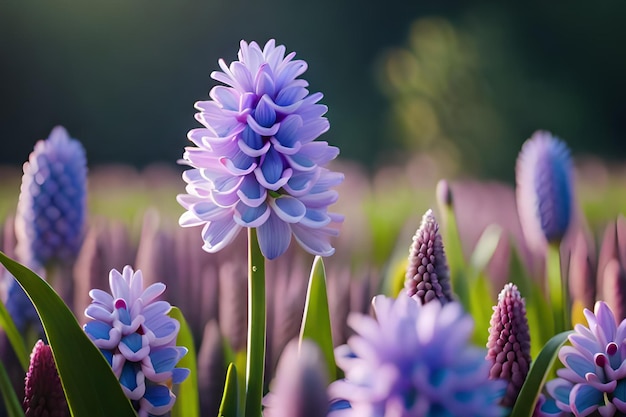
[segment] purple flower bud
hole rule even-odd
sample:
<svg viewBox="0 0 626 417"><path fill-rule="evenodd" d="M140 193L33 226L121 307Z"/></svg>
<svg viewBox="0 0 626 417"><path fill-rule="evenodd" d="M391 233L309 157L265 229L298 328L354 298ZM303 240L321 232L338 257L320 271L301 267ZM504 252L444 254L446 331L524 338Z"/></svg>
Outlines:
<svg viewBox="0 0 626 417"><path fill-rule="evenodd" d="M508 382L506 393L502 401L502 406L513 407L528 373L531 360L530 351L530 340L529 329L526 314L525 304L516 286L510 283L499 293L497 305L493 307L493 312L490 323L489 336L487 345L488 351L486 359L491 363L490 378L495 379L502 379Z"/></svg>
<svg viewBox="0 0 626 417"><path fill-rule="evenodd" d="M568 230L572 217L573 195L572 174L573 170L569 150L565 143L545 131L536 131L530 139L525 142L518 157L516 168L517 198L518 210L523 230L529 245L537 250L541 250L546 242L560 242Z"/></svg>
<svg viewBox="0 0 626 417"><path fill-rule="evenodd" d="M43 341L39 340L35 345L31 354L29 368L25 380L25 395L23 403L23 407L26 417L64 417L70 415L68 406L55 363L50 346L46 345Z"/></svg>
<svg viewBox="0 0 626 417"><path fill-rule="evenodd" d="M58 125L52 131L48 139L38 141L23 168L22 182L15 223L15 230L18 241L16 251L20 260L32 267L45 266L50 262L71 263L79 251L83 236L83 230L86 214L86 177L87 173L85 151L78 141L70 138L66 130Z"/></svg>
<svg viewBox="0 0 626 417"><path fill-rule="evenodd" d="M299 347L297 340L293 340L285 347L278 365L276 376L272 382L270 392L263 400L265 408L262 416L269 417L326 417L329 407L329 402L326 390L328 383L328 377L325 372L326 368L321 351L315 343L304 339Z"/></svg>
<svg viewBox="0 0 626 417"><path fill-rule="evenodd" d="M178 202L187 210L178 221L182 227L203 225L204 250L214 253L231 243L242 228L256 228L260 247L264 256L271 260L286 252L293 235L303 249L314 255L327 256L335 253L329 239L338 234L338 224L343 221L342 216L328 212L328 207L337 200L339 194L331 188L343 182L343 175L324 168L340 151L326 142L315 140L329 129L329 122L324 116L328 108L318 103L324 96L320 93L309 94L307 81L297 78L308 69L305 61L295 59L295 53L285 54L286 48L270 40L262 48L255 42L241 41L238 59L229 65L219 60L221 71L212 72L211 77L224 84L214 87L210 93L211 100L195 103L199 112L195 117L204 127L191 130L187 136L196 146L186 148L182 161L192 167L183 174L187 193L178 196Z"/></svg>
<svg viewBox="0 0 626 417"><path fill-rule="evenodd" d="M424 215L420 225L413 238L413 242L409 250L408 264L406 274L405 287L408 295L424 304L435 299L439 300L442 304L453 300L450 281L449 270L441 236L438 225L430 208Z"/></svg>

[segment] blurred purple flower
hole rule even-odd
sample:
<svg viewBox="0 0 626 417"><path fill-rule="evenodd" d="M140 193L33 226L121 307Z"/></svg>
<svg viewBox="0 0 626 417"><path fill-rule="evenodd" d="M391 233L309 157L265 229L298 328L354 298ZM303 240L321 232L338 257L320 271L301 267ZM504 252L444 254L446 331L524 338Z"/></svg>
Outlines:
<svg viewBox="0 0 626 417"><path fill-rule="evenodd" d="M141 270L134 272L130 266L126 266L121 274L114 268L110 273L109 278L111 294L98 289L91 290L89 294L93 301L85 311L85 315L91 319L84 327L85 331L108 360L120 382L123 390L138 411L140 417L151 415L165 415L172 407L176 398L170 389L172 385L181 383L189 374L189 370L175 367L178 362L187 352L187 348L175 346L176 340L180 325L178 321L168 316L171 306L167 301L155 301L165 291L165 285L161 283L154 283L144 290Z"/></svg>
<svg viewBox="0 0 626 417"><path fill-rule="evenodd" d="M473 329L473 319L463 312L461 305L457 302L442 303L432 302L423 305L401 293L396 300L380 296L374 299L376 319L369 316L352 313L348 321L357 334L349 339L347 344L336 349L337 365L345 371L345 379L332 383L328 389L332 400L341 399L349 401L350 408L344 408L336 415L359 417L395 416L399 417L422 416L476 416L487 417L504 415L505 409L499 405L505 386L504 381L489 379L489 364L485 359L485 350L469 344Z"/></svg>
<svg viewBox="0 0 626 417"><path fill-rule="evenodd" d="M605 416L624 415L626 408L626 319L618 325L611 310L605 302L597 301L593 313L585 308L584 312L589 328L579 323L575 327L575 332L568 336L572 346L563 346L559 352L559 358L566 368L557 370L558 377L546 383L546 389L552 398L548 398L542 409L543 414L585 416L596 415Z"/></svg>
<svg viewBox="0 0 626 417"><path fill-rule="evenodd" d="M203 225L204 250L211 253L219 251L233 240L242 228L257 228L260 247L265 257L273 259L285 252L293 236L305 250L315 255L328 256L335 252L328 239L338 233L335 223L339 223L344 219L326 209L338 199L338 193L330 188L342 182L344 176L323 167L338 155L339 150L326 142L314 140L329 129L328 120L322 116L328 109L317 102L323 97L321 93L309 94L307 81L297 78L307 70L307 62L293 59L296 53L285 54L285 47L270 39L262 50L256 42L241 41L237 60L228 65L222 60L218 61L222 71L214 71L210 77L225 84L213 87L210 93L211 100L197 102L195 106L199 111L195 117L204 127L190 130L188 137L196 147L186 147L182 161L192 167L183 174L187 194L178 195L178 202L187 210L178 221L182 227Z"/></svg>
<svg viewBox="0 0 626 417"><path fill-rule="evenodd" d="M329 403L326 391L328 383L328 377L325 372L326 366L321 351L314 342L304 339L299 347L298 340L293 339L284 349L277 367L277 373L271 385L269 394L264 397L263 402L265 408L263 412L263 417L326 417L329 410Z"/></svg>
<svg viewBox="0 0 626 417"><path fill-rule="evenodd" d="M529 370L531 360L530 351L530 340L529 329L526 314L525 304L515 284L508 283L500 293L497 305L493 307L493 314L491 318L489 331L487 360L491 363L490 378L495 379L502 379L508 382L506 393L501 404L507 407L512 407L515 403Z"/></svg>
<svg viewBox="0 0 626 417"><path fill-rule="evenodd" d="M419 301L423 304L435 299L443 304L453 300L448 266L441 235L439 231L439 226L430 208L424 215L420 225L413 238L413 242L409 250L408 264L406 274L405 287L408 295Z"/></svg>
<svg viewBox="0 0 626 417"><path fill-rule="evenodd" d="M530 246L539 251L545 246L545 242L560 242L566 233L571 222L573 201L573 169L569 149L564 142L545 131L537 131L523 145L518 157L516 168L517 197L518 211L524 234Z"/></svg>
<svg viewBox="0 0 626 417"><path fill-rule="evenodd" d="M25 396L23 402L23 408L26 417L64 417L70 415L68 406L55 363L50 346L45 344L42 340L37 340L30 357L30 364L25 379Z"/></svg>
<svg viewBox="0 0 626 417"><path fill-rule="evenodd" d="M69 263L74 260L81 246L86 215L86 178L87 172L85 151L79 141L70 138L64 127L57 126L51 132L47 140L38 141L23 168L23 176L15 222L15 231L17 238L16 252L20 261L31 267L45 266L51 262Z"/></svg>

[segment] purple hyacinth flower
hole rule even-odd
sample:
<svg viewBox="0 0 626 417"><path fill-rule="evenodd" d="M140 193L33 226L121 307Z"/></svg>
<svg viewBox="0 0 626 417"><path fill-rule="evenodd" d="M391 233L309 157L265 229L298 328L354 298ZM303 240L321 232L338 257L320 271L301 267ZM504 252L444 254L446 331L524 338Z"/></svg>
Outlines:
<svg viewBox="0 0 626 417"><path fill-rule="evenodd" d="M328 377L325 372L326 366L321 352L318 346L313 342L305 339L299 347L297 340L291 341L284 349L277 367L277 373L270 387L270 392L263 399L264 408L263 417L326 417L329 409L329 401L326 391L328 383Z"/></svg>
<svg viewBox="0 0 626 417"><path fill-rule="evenodd" d="M524 234L530 246L540 251L545 247L546 242L560 242L566 233L571 222L573 201L573 188L572 181L573 169L569 150L564 142L545 131L536 131L530 139L525 142L518 157L516 167L517 199L518 211Z"/></svg>
<svg viewBox="0 0 626 417"><path fill-rule="evenodd" d="M495 379L501 379L508 382L506 393L501 404L507 407L512 407L515 403L529 370L531 360L530 351L530 336L524 301L515 285L510 283L505 285L498 297L498 303L493 308L489 331L487 360L491 363L490 378Z"/></svg>
<svg viewBox="0 0 626 417"><path fill-rule="evenodd" d="M213 87L210 93L211 100L197 102L195 106L199 111L195 117L204 127L190 130L188 137L196 146L186 148L182 161L192 167L182 175L187 184L186 194L178 195L177 200L187 210L178 221L182 227L203 225L204 250L211 253L219 251L233 240L242 228L256 228L261 251L266 258L273 259L285 252L293 236L305 250L315 255L328 256L335 252L328 239L338 233L337 224L344 220L340 215L328 212L328 207L338 199L338 193L330 188L343 182L343 175L323 167L338 155L338 149L316 139L330 128L325 117L327 107L318 103L323 97L321 93L309 94L307 81L297 78L307 70L306 61L294 60L295 53L285 54L285 47L270 39L262 49L256 42L241 42L237 60L228 65L222 60L218 61L222 71L214 71L210 77L224 84Z"/></svg>
<svg viewBox="0 0 626 417"><path fill-rule="evenodd" d="M542 412L547 415L564 415L587 416L593 415L608 416L624 415L626 411L626 320L617 323L611 310L605 302L597 301L593 312L585 308L584 314L588 323L588 327L578 323L569 338L571 346L563 346L559 352L559 358L565 367L556 371L558 377L546 383L546 389L550 397L542 407Z"/></svg>
<svg viewBox="0 0 626 417"><path fill-rule="evenodd" d="M175 346L180 325L178 321L168 316L171 306L168 302L156 300L165 290L164 283L155 283L144 289L141 270L134 271L130 266L126 266L121 274L115 268L110 272L109 279L111 293L96 289L91 290L89 294L93 301L85 310L85 315L92 320L85 324L84 330L108 360L125 393L137 410L140 417L164 415L171 409L176 398L171 389L172 384L180 384L188 375L190 370L176 367L177 363L187 352L187 348Z"/></svg>
<svg viewBox="0 0 626 417"><path fill-rule="evenodd" d="M51 131L48 139L38 141L23 168L23 176L15 222L15 231L17 239L16 253L21 261L31 267L45 266L51 262L68 263L74 260L81 246L86 215L86 178L87 172L85 151L79 141L70 138L64 127L58 126Z"/></svg>
<svg viewBox="0 0 626 417"><path fill-rule="evenodd" d="M424 215L420 225L413 238L413 242L409 250L408 264L406 274L405 287L408 295L418 300L423 304L435 299L442 303L446 303L453 300L448 266L441 235L439 231L439 226L430 208Z"/></svg>
<svg viewBox="0 0 626 417"><path fill-rule="evenodd" d="M352 313L348 320L356 335L350 338L347 345L339 346L336 351L337 364L345 373L345 379L332 383L329 388L329 394L334 403L337 398L345 400L351 405L332 415L352 417L396 416L400 417L423 416L487 417L504 415L505 409L499 405L506 383L502 381L489 379L490 364L484 359L486 351L469 343L473 330L473 319L465 313L458 302L441 303L435 302L423 304L401 293L396 300L379 296L374 301L376 319L369 316Z"/></svg>
<svg viewBox="0 0 626 417"><path fill-rule="evenodd" d="M39 340L35 345L30 357L30 364L25 379L25 396L23 402L23 408L26 417L64 417L70 415L69 409L55 363L50 346Z"/></svg>

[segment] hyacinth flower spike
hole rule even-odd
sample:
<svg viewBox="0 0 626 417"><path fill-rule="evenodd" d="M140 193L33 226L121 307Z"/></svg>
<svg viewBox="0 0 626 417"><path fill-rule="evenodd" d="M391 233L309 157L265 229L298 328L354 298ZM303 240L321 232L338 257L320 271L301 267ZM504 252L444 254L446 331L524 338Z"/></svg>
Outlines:
<svg viewBox="0 0 626 417"><path fill-rule="evenodd" d="M497 305L493 307L493 314L490 321L489 336L487 346L487 360L491 363L490 378L495 379L501 379L507 381L507 390L501 404L507 407L513 407L529 371L531 361L530 348L530 336L526 313L525 303L515 285L508 283L500 292Z"/></svg>
<svg viewBox="0 0 626 417"><path fill-rule="evenodd" d="M37 271L46 270L45 277L56 289L66 302L70 302L72 293L71 268L81 246L86 215L86 194L87 172L85 150L78 140L72 139L63 127L57 126L51 132L47 139L38 141L23 168L23 174L15 220L15 234L17 239L16 256L20 262ZM7 308L22 332L32 325L39 329L39 321L33 306L21 287L15 280L11 280L6 303ZM44 334L37 329L36 333Z"/></svg>
<svg viewBox="0 0 626 417"><path fill-rule="evenodd" d="M23 406L25 417L69 417L70 413L63 389L55 363L50 346L39 340L35 345L31 354L30 363L28 371L25 378L25 396L23 402Z"/></svg>
<svg viewBox="0 0 626 417"><path fill-rule="evenodd" d="M518 212L523 232L529 247L537 253L546 255L546 265L547 291L551 300L554 313L555 332L559 333L571 327L569 293L567 282L561 275L559 246L561 241L569 230L573 215L573 168L569 150L564 142L545 131L537 131L523 145L517 160L516 169L516 191Z"/></svg>
<svg viewBox="0 0 626 417"><path fill-rule="evenodd" d="M266 313L265 302L265 258L274 259L286 252L293 237L304 250L318 256L330 256L335 252L329 240L338 234L338 227L344 217L328 211L328 207L337 201L338 193L332 189L343 181L343 174L329 170L326 165L338 155L339 149L316 139L330 128L328 120L324 116L328 108L318 102L324 97L321 93L309 94L308 83L299 77L308 69L306 61L294 59L295 53L286 54L286 48L270 39L262 48L258 43L241 41L237 60L228 65L224 60L219 60L220 71L213 72L210 77L223 84L211 88L209 100L196 102L196 119L204 126L190 131L187 136L195 146L186 148L182 162L192 167L183 173L187 192L176 197L186 211L178 220L182 227L202 226L203 249L211 253L217 252L232 242L242 229L248 229L249 281L248 335L245 414L249 417L258 417L261 413L261 401L263 392Z"/></svg>
<svg viewBox="0 0 626 417"><path fill-rule="evenodd" d="M562 346L558 355L560 360L565 367L557 371L557 378L546 383L546 390L550 396L542 407L542 411L545 415L606 416L621 416L626 414L626 320L616 321L612 311L606 303L599 301L595 303L594 312L586 309L584 312L588 325L576 324L574 331L568 338L572 346Z"/></svg>
<svg viewBox="0 0 626 417"><path fill-rule="evenodd" d="M334 252L328 239L336 234L336 224L342 221L341 216L328 212L328 207L337 200L337 192L330 189L343 181L343 175L329 170L324 166L338 155L339 150L326 142L314 140L329 129L325 106L318 103L323 97L321 93L309 94L307 81L297 78L307 70L307 62L294 59L295 53L285 54L285 47L270 39L262 49L256 42L241 42L238 60L228 65L220 59L221 71L212 72L212 78L224 84L213 87L210 93L211 100L196 102L197 119L204 127L190 130L188 136L195 146L186 148L182 162L192 167L183 174L187 193L178 196L179 203L187 210L179 219L182 227L203 225L202 236L206 252L217 252L230 243L243 228L256 228L262 254L270 260L287 251L292 235L305 250L315 255L328 256Z"/></svg>
<svg viewBox="0 0 626 417"><path fill-rule="evenodd" d="M178 321L168 316L171 306L168 302L156 300L165 290L165 284L155 283L144 289L141 270L134 271L130 266L126 266L121 273L114 269L109 276L111 293L96 289L90 291L92 302L85 311L85 315L91 320L83 327L85 331L107 359L119 381L124 392L131 401L141 417L164 415L171 409L176 398L172 391L172 385L181 383L190 374L188 369L176 367L177 363L187 352L187 348L176 346L176 339L180 326Z"/></svg>
<svg viewBox="0 0 626 417"><path fill-rule="evenodd" d="M436 299L443 304L453 300L450 279L450 275L441 235L439 231L439 226L430 208L423 216L420 226L413 238L413 242L409 250L408 264L406 274L405 287L408 295L424 304Z"/></svg>
<svg viewBox="0 0 626 417"><path fill-rule="evenodd" d="M329 387L329 396L336 405L346 400L350 406L330 415L354 417L396 416L400 417L423 416L489 417L504 416L506 409L499 404L504 393L505 381L488 379L490 365L485 359L486 350L471 345L470 340L473 330L473 320L456 300L445 304L434 302L424 304L401 293L396 300L379 296L374 301L376 318L354 313L349 316L349 324L357 333L349 339L347 344L336 348L337 365L345 372L345 379L333 382Z"/></svg>

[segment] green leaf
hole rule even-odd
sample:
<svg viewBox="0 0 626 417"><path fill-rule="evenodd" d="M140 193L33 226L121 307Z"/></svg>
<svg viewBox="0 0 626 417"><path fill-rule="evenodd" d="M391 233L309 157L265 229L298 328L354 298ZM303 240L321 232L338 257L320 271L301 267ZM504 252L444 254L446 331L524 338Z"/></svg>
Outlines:
<svg viewBox="0 0 626 417"><path fill-rule="evenodd" d="M0 302L0 325L4 330L11 345L25 373L28 369L29 363L29 352L27 351L25 342L15 325L13 320L5 307L4 303Z"/></svg>
<svg viewBox="0 0 626 417"><path fill-rule="evenodd" d="M303 319L300 334L300 343L305 338L310 339L318 345L322 352L327 365L329 380L335 380L337 377L337 371L334 356L334 348L332 338L330 316L327 295L325 270L322 258L320 256L316 256L313 262L306 298Z"/></svg>
<svg viewBox="0 0 626 417"><path fill-rule="evenodd" d="M185 381L182 382L178 388L177 397L172 410L172 417L199 417L200 413L198 387L196 353L194 343L193 336L187 322L179 308L173 307L169 314L173 318L179 321L180 325L180 329L177 338L176 346L182 346L187 348L188 352L178 363L178 367L190 369L190 374Z"/></svg>
<svg viewBox="0 0 626 417"><path fill-rule="evenodd" d="M522 388L510 415L510 417L527 417L532 415L540 392L554 363L560 348L565 342L568 336L573 331L566 331L553 336L545 345L533 362Z"/></svg>
<svg viewBox="0 0 626 417"><path fill-rule="evenodd" d="M237 417L240 415L239 410L239 397L237 369L234 363L230 363L227 372L222 400L220 406L218 416L221 417Z"/></svg>
<svg viewBox="0 0 626 417"><path fill-rule="evenodd" d="M123 392L119 383L105 358L84 332L69 309L48 283L27 268L7 257L4 253L0 252L0 261L22 286L34 305L42 322L45 333L52 350L72 416L77 417L136 417L136 413Z"/></svg>
<svg viewBox="0 0 626 417"><path fill-rule="evenodd" d="M469 285L467 281L467 272L468 268L467 263L464 257L456 220L454 210L451 205L443 205L441 208L443 218L441 223L443 227L443 232L442 237L451 277L452 289L465 309L469 312L470 302Z"/></svg>
<svg viewBox="0 0 626 417"><path fill-rule="evenodd" d="M24 413L20 402L13 388L12 384L4 366L0 361L0 389L8 417L24 417Z"/></svg>

